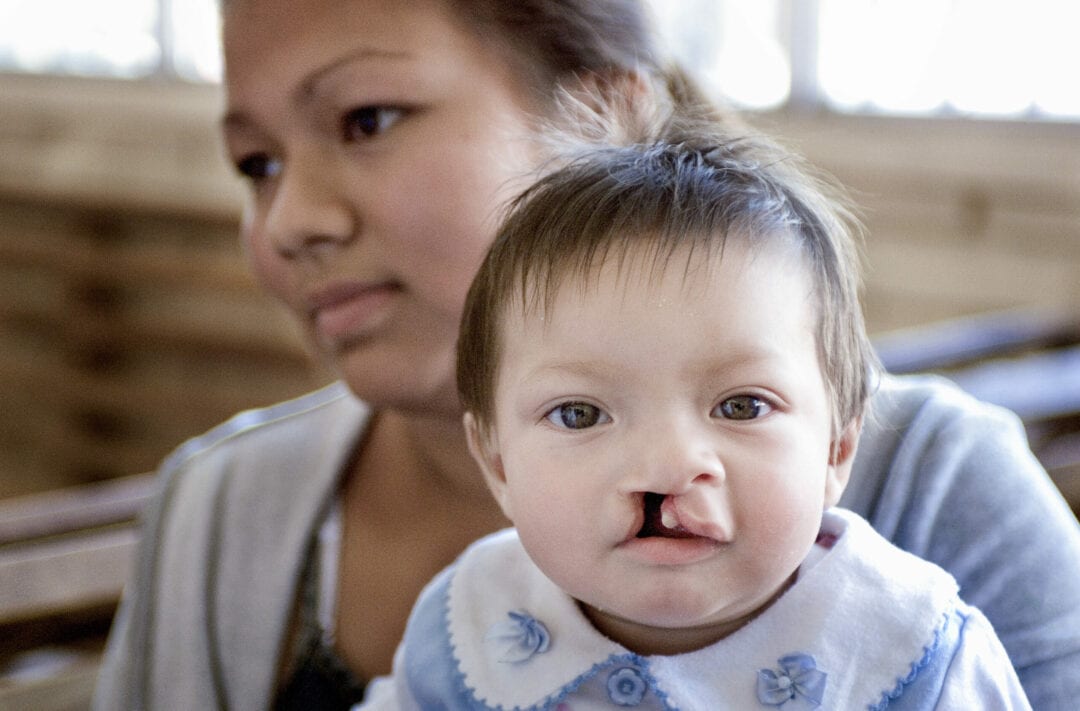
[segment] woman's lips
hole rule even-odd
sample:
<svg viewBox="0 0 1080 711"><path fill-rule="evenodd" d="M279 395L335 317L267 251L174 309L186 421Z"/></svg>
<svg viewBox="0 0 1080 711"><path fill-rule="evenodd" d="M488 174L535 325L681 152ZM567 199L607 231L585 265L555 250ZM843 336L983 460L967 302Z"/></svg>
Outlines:
<svg viewBox="0 0 1080 711"><path fill-rule="evenodd" d="M338 344L368 335L382 323L388 310L389 301L401 290L394 282L367 283L363 281L337 284L316 291L307 300L317 336L321 341L331 344Z"/></svg>

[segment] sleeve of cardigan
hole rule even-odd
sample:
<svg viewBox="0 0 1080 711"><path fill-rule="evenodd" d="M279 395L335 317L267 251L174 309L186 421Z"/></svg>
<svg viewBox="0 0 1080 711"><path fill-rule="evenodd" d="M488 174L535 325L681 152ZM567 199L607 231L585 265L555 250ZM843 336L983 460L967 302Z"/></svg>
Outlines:
<svg viewBox="0 0 1080 711"><path fill-rule="evenodd" d="M984 613L1001 639L1034 709L1074 709L1080 691L1080 575L1080 525L1028 446L1022 425L1013 414L977 401L940 379L888 377L874 400L872 413L858 454L846 505L864 515L881 534L900 547L944 567L959 581L961 597Z"/></svg>
<svg viewBox="0 0 1080 711"><path fill-rule="evenodd" d="M960 643L951 660L936 709L963 711L978 709L982 711L1030 711L1031 707L1016 676L1008 667L1009 661L1002 646L995 636L985 617L976 610L970 610L961 631Z"/></svg>
<svg viewBox="0 0 1080 711"><path fill-rule="evenodd" d="M164 468L158 475L159 490L140 518L140 539L120 604L114 617L106 648L96 682L91 708L95 711L138 709L145 706L141 694L145 689L145 657L138 652L144 647L150 615L153 555L165 501L164 488L172 472Z"/></svg>
<svg viewBox="0 0 1080 711"><path fill-rule="evenodd" d="M133 683L129 662L132 656L125 651L130 647L131 600L126 594L115 616L106 649L97 678L92 705L94 711L105 711L109 709L133 709L133 702L128 692Z"/></svg>

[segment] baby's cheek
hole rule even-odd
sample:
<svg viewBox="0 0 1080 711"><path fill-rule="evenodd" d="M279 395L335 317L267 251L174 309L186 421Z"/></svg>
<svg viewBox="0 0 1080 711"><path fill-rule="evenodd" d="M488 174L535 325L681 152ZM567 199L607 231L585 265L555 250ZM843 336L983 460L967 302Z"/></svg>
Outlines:
<svg viewBox="0 0 1080 711"><path fill-rule="evenodd" d="M533 529L529 531L518 529L528 555L547 577L557 585L575 598L591 600L596 596L591 593L596 572L584 573L586 571L595 571L596 562L587 555L588 545L565 526L557 525L545 530Z"/></svg>
<svg viewBox="0 0 1080 711"><path fill-rule="evenodd" d="M741 517L741 525L743 534L761 560L780 564L784 561L796 565L802 560L817 535L821 517L821 502L816 502L805 496L776 496L756 507L756 515Z"/></svg>

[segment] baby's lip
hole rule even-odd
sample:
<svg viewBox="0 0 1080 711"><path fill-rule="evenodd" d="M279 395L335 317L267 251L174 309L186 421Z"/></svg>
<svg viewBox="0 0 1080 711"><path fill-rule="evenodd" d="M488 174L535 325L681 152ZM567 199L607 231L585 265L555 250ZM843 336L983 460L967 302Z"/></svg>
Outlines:
<svg viewBox="0 0 1080 711"><path fill-rule="evenodd" d="M634 532L633 538L692 538L696 536L678 525L678 520L673 520L672 516L664 511L664 503L668 496L651 492L646 492L641 496L642 521Z"/></svg>
<svg viewBox="0 0 1080 711"><path fill-rule="evenodd" d="M661 505L662 522L666 527L685 531L691 535L713 539L723 543L730 539L730 533L721 522L723 517L719 504L705 490L695 490L687 494L665 497Z"/></svg>
<svg viewBox="0 0 1080 711"><path fill-rule="evenodd" d="M720 542L730 541L730 533L722 523L723 511L714 497L704 490L693 490L685 494L675 495L665 495L648 492L643 495L643 523L635 535L636 538L705 538Z"/></svg>

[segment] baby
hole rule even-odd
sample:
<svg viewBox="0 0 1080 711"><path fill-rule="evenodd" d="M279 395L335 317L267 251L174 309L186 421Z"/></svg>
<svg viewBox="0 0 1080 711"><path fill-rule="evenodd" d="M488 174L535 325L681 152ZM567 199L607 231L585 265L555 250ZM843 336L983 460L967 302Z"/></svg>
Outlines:
<svg viewBox="0 0 1080 711"><path fill-rule="evenodd" d="M366 708L435 709L802 709L1029 709L1007 656L983 614L961 601L949 574L890 545L856 515L835 507L847 482L876 366L859 307L855 222L831 189L773 143L755 136L730 137L685 127L656 143L593 150L541 179L515 202L469 293L459 341L458 377L469 444L490 488L515 527L477 542L428 586L418 602L395 660L394 677L375 685Z"/></svg>

